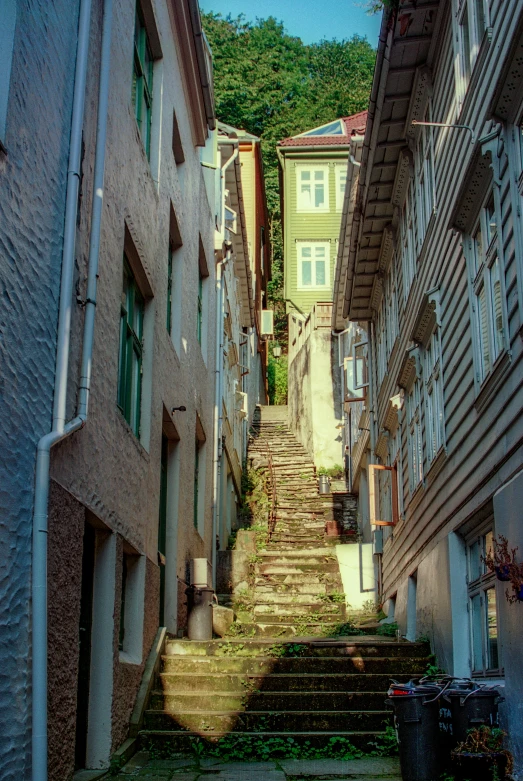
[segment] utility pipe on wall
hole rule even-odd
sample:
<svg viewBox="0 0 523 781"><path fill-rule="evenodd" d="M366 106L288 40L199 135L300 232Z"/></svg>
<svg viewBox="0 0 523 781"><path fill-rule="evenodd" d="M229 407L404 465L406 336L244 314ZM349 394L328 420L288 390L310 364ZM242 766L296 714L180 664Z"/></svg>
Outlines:
<svg viewBox="0 0 523 781"><path fill-rule="evenodd" d="M75 173L74 160L70 161L66 202L66 224L64 228L64 246L57 342L57 353L52 431L40 439L37 448L33 529L32 574L32 781L47 781L47 535L50 474L50 451L53 446L85 425L87 417L92 355L103 191L108 102L112 17L112 0L105 0L102 37L94 182L90 237L89 263L80 386L77 416L65 425L65 406L68 370L74 252L78 198L79 162ZM82 0L79 23L74 105L71 127L70 157L81 149L91 11L91 0ZM73 210L69 190L70 186L75 193Z"/></svg>
<svg viewBox="0 0 523 781"><path fill-rule="evenodd" d="M217 262L216 275L217 306L216 327L215 379L214 440L212 522L211 566L212 570L212 587L216 588L217 553L216 542L219 520L220 489L222 444L222 404L223 390L224 312L223 271L232 254L229 246L225 253L225 257ZM239 143L237 139L228 139L227 143L234 146L233 153L220 169L221 215L221 226L223 231L225 224L225 191L224 182L226 169L235 161L239 154Z"/></svg>

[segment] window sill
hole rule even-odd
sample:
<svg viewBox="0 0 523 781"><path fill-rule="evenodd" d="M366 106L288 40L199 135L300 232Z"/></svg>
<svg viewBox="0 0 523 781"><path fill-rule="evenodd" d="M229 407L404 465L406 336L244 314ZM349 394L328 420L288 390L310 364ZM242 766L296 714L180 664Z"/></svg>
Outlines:
<svg viewBox="0 0 523 781"><path fill-rule="evenodd" d="M475 409L478 414L482 413L492 400L493 396L497 393L503 381L511 363L511 356L509 352L505 350L497 359L491 371L482 383L474 404Z"/></svg>
<svg viewBox="0 0 523 781"><path fill-rule="evenodd" d="M437 476L440 472L444 465L446 461L447 456L447 452L444 446L441 446L435 456L431 462L426 475L425 479L427 487L432 484Z"/></svg>
<svg viewBox="0 0 523 781"><path fill-rule="evenodd" d="M467 115L472 104L477 95L477 87L483 72L483 67L492 41L493 33L493 27L488 27L485 31L473 68L465 93L462 100L457 123L464 124L464 117Z"/></svg>
<svg viewBox="0 0 523 781"><path fill-rule="evenodd" d="M119 650L119 663L123 664L135 666L139 666L142 664L142 660L126 652Z"/></svg>
<svg viewBox="0 0 523 781"><path fill-rule="evenodd" d="M410 495L409 503L405 509L411 514L416 510L424 494L425 485L424 487L424 481L422 480L416 487Z"/></svg>
<svg viewBox="0 0 523 781"><path fill-rule="evenodd" d="M134 431L125 418L121 410L117 404L117 416L121 424L124 428L127 434L130 435L130 439L137 450L140 456L149 464L150 457L148 452L141 443Z"/></svg>

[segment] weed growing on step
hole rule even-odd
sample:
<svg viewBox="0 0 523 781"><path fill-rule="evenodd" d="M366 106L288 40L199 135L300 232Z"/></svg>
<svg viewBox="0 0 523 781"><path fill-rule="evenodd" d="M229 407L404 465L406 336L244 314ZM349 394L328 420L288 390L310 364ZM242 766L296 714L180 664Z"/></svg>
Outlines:
<svg viewBox="0 0 523 781"><path fill-rule="evenodd" d="M328 603L344 604L346 599L345 593L341 592L328 592L330 593L316 595L322 602Z"/></svg>
<svg viewBox="0 0 523 781"><path fill-rule="evenodd" d="M351 620L326 628L325 635L331 637L338 637L350 635L359 635L360 631L355 626Z"/></svg>
<svg viewBox="0 0 523 781"><path fill-rule="evenodd" d="M376 633L378 635L388 637L397 637L397 632L399 628L396 622L391 623L382 624L377 628Z"/></svg>
<svg viewBox="0 0 523 781"><path fill-rule="evenodd" d="M346 760L364 757L364 752L357 748L347 739L343 737L331 737L323 747L313 746L310 741L298 742L292 737L277 737L253 736L246 734L244 735L226 736L213 745L198 738L191 739L193 750L198 757L212 757L221 759L226 762L249 760L267 761L271 759L301 759L310 760L327 758Z"/></svg>
<svg viewBox="0 0 523 781"><path fill-rule="evenodd" d="M375 739L369 742L369 747L371 747L370 755L384 757L396 756L398 752L398 741L395 729L390 725L386 727L384 734L377 735Z"/></svg>
<svg viewBox="0 0 523 781"><path fill-rule="evenodd" d="M267 654L269 656L278 658L287 657L298 657L306 655L308 648L307 644L295 643L286 643L284 644L280 644L274 645L268 649Z"/></svg>

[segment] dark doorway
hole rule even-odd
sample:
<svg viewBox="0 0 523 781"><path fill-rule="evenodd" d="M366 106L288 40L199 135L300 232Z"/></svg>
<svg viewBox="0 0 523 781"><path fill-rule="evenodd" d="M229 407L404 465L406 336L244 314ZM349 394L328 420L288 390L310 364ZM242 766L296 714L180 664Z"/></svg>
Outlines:
<svg viewBox="0 0 523 781"><path fill-rule="evenodd" d="M162 435L161 456L160 504L159 509L158 544L158 556L160 571L160 606L159 625L164 627L165 597L166 541L167 517L167 476L168 472L169 440L165 435Z"/></svg>
<svg viewBox="0 0 523 781"><path fill-rule="evenodd" d="M95 554L95 529L86 522L84 531L82 565L82 577L79 634L79 659L77 697L75 762L75 769L83 769L86 765L89 697L90 681L91 641L93 602L94 566Z"/></svg>

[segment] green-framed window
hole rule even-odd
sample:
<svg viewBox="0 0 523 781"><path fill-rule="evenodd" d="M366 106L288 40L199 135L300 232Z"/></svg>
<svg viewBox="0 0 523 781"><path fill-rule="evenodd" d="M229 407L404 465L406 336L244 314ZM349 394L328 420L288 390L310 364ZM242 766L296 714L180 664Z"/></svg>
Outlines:
<svg viewBox="0 0 523 781"><path fill-rule="evenodd" d="M136 9L135 26L133 70L132 97L135 110L135 115L148 159L150 159L153 83L153 58L146 30L140 10L138 5Z"/></svg>
<svg viewBox="0 0 523 781"><path fill-rule="evenodd" d="M199 271L198 288L197 311L197 335L198 341L201 346L202 343L202 336L203 314L203 277L201 271Z"/></svg>
<svg viewBox="0 0 523 781"><path fill-rule="evenodd" d="M168 333L172 333L172 304L173 270L173 247L171 242L169 241L167 271L167 302L166 325Z"/></svg>
<svg viewBox="0 0 523 781"><path fill-rule="evenodd" d="M123 276L123 284L120 321L120 340L118 390L118 405L136 436L139 436L140 424L142 361L142 351L144 304L144 299L139 290L126 256L124 253Z"/></svg>

